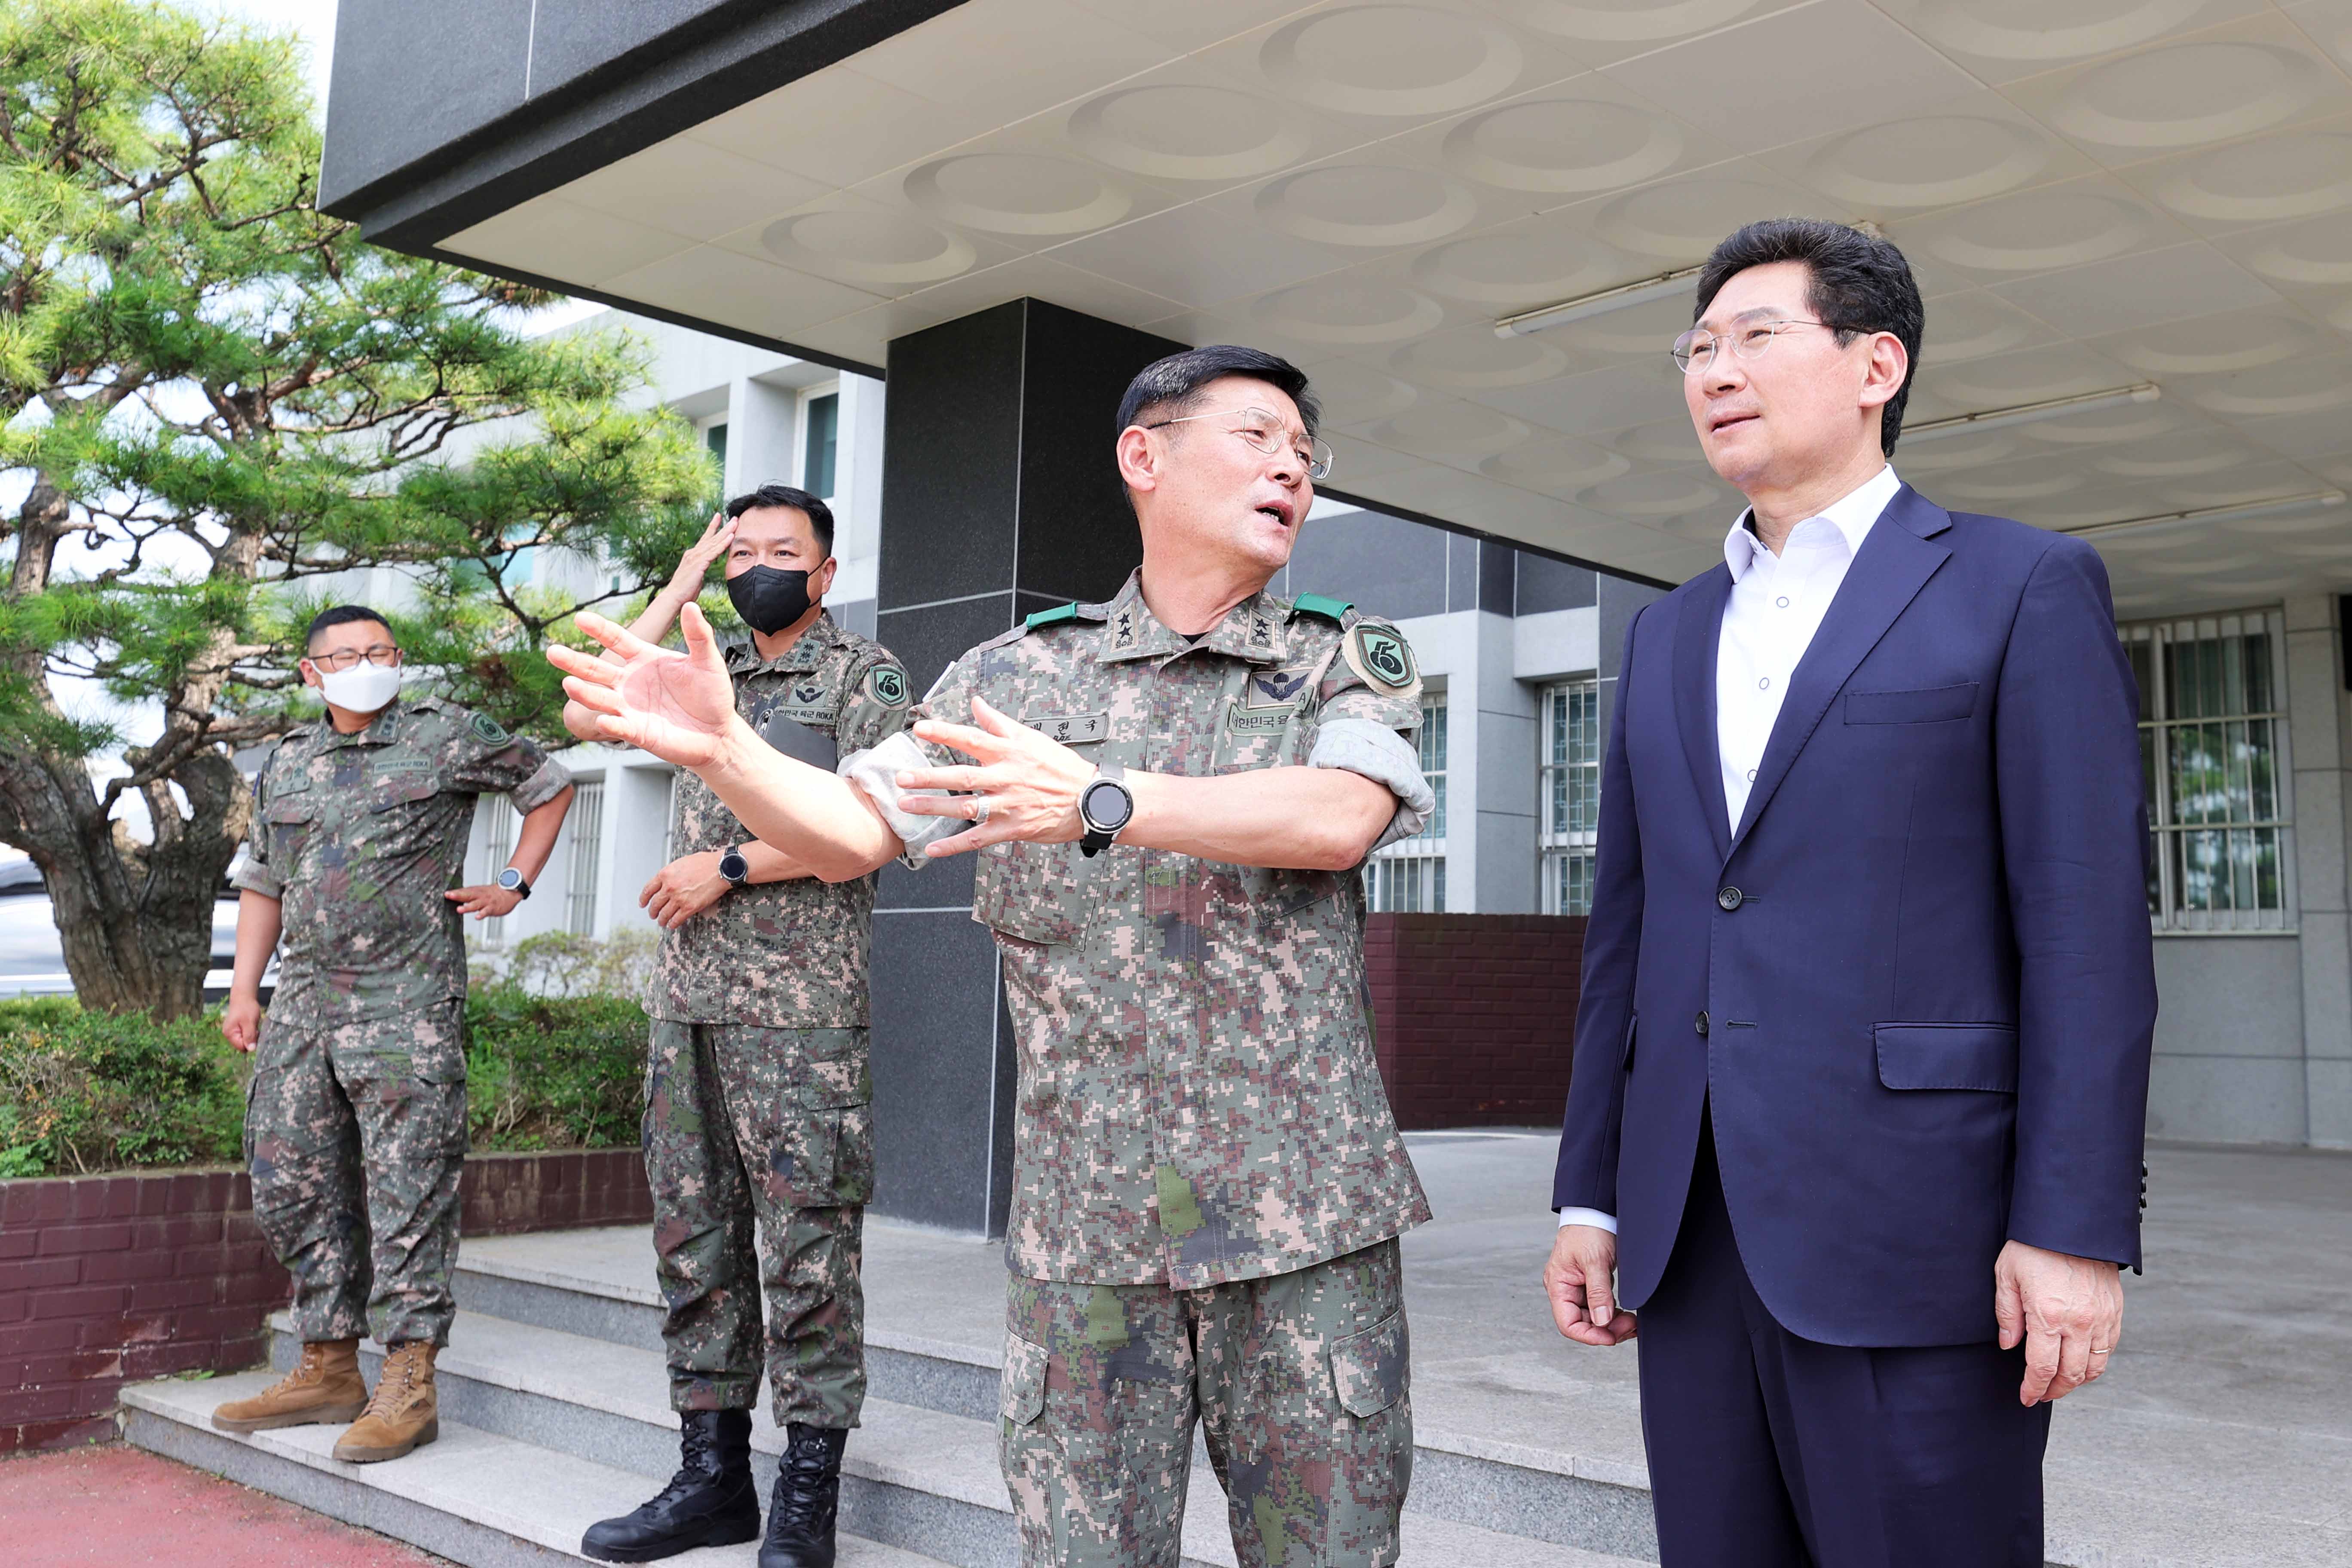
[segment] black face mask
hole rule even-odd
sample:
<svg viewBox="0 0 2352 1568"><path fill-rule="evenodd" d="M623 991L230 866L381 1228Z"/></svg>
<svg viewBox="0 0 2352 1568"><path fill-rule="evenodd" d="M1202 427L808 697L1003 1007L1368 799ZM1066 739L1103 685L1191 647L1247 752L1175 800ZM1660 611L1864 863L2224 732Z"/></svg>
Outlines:
<svg viewBox="0 0 2352 1568"><path fill-rule="evenodd" d="M736 612L748 626L760 635L773 635L800 619L814 605L807 589L811 574L804 571L788 571L763 565L756 565L727 580L728 595Z"/></svg>

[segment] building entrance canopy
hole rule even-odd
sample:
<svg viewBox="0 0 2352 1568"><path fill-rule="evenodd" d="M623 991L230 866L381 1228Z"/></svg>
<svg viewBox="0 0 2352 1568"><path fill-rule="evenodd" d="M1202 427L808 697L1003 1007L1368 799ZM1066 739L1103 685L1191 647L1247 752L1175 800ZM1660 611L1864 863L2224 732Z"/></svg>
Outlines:
<svg viewBox="0 0 2352 1568"><path fill-rule="evenodd" d="M681 0L623 8L475 0L343 0L321 187L328 210L362 219L373 237L877 374L895 339L1025 295L1183 342L1254 342L1306 365L1327 401L1336 492L1653 578L1676 582L1710 565L1738 500L1702 463L1665 346L1689 318L1688 268L1739 222L1790 214L1874 223L1906 249L1928 299L1928 336L1898 467L1940 502L2091 533L2114 570L2120 613L2238 605L2352 579L2352 0L1421 0L1299 5L1244 0L840 0L774 5Z"/></svg>

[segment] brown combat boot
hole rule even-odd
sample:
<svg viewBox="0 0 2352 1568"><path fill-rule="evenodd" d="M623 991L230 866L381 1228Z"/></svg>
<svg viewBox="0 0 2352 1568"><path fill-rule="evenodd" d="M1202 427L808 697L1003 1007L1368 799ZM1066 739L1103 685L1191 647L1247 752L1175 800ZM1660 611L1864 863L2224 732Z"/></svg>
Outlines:
<svg viewBox="0 0 2352 1568"><path fill-rule="evenodd" d="M434 1379L437 1348L428 1342L407 1342L393 1346L385 1355L375 1391L362 1416L338 1439L331 1457L343 1462L366 1463L398 1458L437 1437L437 1402Z"/></svg>
<svg viewBox="0 0 2352 1568"><path fill-rule="evenodd" d="M357 1338L303 1343L299 1363L275 1384L251 1398L223 1403L210 1418L215 1430L241 1434L299 1425L352 1421L365 1408L369 1394L357 1363Z"/></svg>

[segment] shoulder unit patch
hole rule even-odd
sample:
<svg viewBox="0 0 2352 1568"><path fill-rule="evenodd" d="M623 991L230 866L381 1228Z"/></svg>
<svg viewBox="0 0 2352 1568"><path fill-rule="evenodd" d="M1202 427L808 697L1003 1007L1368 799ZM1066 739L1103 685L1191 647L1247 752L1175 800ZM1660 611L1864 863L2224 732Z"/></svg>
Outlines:
<svg viewBox="0 0 2352 1568"><path fill-rule="evenodd" d="M1383 695L1401 698L1418 694L1421 678L1408 643L1395 628L1371 622L1360 622L1350 630L1341 645L1347 665L1373 689Z"/></svg>
<svg viewBox="0 0 2352 1568"><path fill-rule="evenodd" d="M473 734L487 744L501 744L511 739L509 732L488 715L477 713L471 716L469 727Z"/></svg>
<svg viewBox="0 0 2352 1568"><path fill-rule="evenodd" d="M869 695L877 702L887 708L904 707L908 701L910 695L908 679L903 669L895 663L884 663L875 667L867 675L866 684Z"/></svg>

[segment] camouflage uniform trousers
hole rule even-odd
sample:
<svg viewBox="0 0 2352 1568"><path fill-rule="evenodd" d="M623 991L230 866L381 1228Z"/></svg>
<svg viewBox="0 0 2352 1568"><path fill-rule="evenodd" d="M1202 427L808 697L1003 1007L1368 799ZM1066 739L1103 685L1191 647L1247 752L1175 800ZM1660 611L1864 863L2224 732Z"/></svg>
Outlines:
<svg viewBox="0 0 2352 1568"><path fill-rule="evenodd" d="M248 1094L245 1138L257 1224L294 1280L293 1322L304 1342L352 1338L370 1331L381 1344L414 1340L446 1345L454 1311L450 1278L458 1243L460 1172L467 1145L467 1104L460 1003L449 1000L394 1016L320 1027L265 1021Z"/></svg>
<svg viewBox="0 0 2352 1568"><path fill-rule="evenodd" d="M1001 1460L1019 1524L1024 1568L1177 1568L1196 1415L1227 1500L1233 1541L1242 1568L1381 1568L1395 1563L1412 1454L1408 1342L1398 1244L1394 1239L1296 1271L1180 1292L1162 1286L1090 1286L1013 1277L1009 1283L1007 1357L1002 1389Z"/></svg>
<svg viewBox="0 0 2352 1568"><path fill-rule="evenodd" d="M756 1404L763 1361L772 1380L775 1421L838 1428L857 1426L866 1387L860 1277L863 1205L871 1195L873 1160L866 1030L698 1025L656 1019L653 1022L643 1144L655 1204L656 1272L667 1310L663 1326L674 1410L749 1409Z"/></svg>

